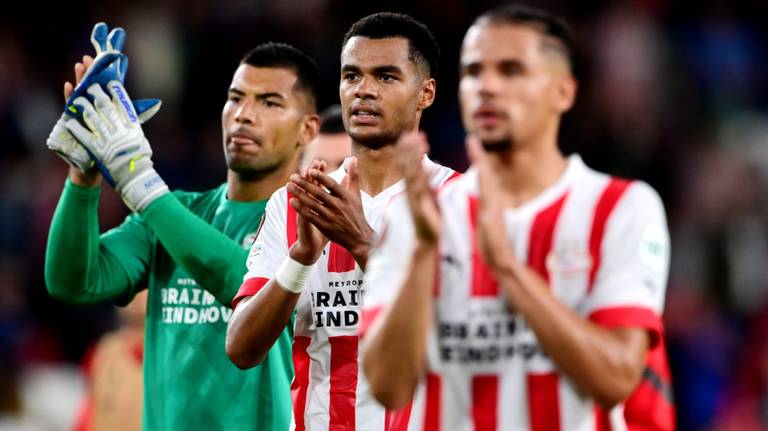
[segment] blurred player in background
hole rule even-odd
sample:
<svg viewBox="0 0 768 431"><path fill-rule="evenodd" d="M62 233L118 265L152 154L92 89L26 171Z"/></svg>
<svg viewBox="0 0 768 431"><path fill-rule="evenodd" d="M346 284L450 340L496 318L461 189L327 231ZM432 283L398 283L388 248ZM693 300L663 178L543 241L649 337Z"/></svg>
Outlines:
<svg viewBox="0 0 768 431"><path fill-rule="evenodd" d="M122 430L142 430L143 371L142 364L143 360L145 323L147 303L147 291L143 290L135 295L130 304L118 310L121 323L117 329L103 336L85 356L83 366L88 385L86 396L80 409L75 427L75 431Z"/></svg>
<svg viewBox="0 0 768 431"><path fill-rule="evenodd" d="M350 157L352 142L344 127L340 105L333 105L320 112L320 128L318 136L304 148L300 166L309 168L314 160L319 160L323 161L327 164L326 171L331 172L336 171L342 164L345 158Z"/></svg>
<svg viewBox="0 0 768 431"><path fill-rule="evenodd" d="M611 177L588 168L576 154L567 158L558 150L557 137L561 117L574 103L577 86L572 70L572 41L565 23L542 10L509 5L481 15L465 34L461 54L459 91L464 125L472 137L467 141L472 170L433 195L417 159L426 144L420 136L405 136L401 142L408 195L393 202L381 244L371 258L364 301L364 367L374 395L387 407L407 406L418 383L422 383L403 420L413 429L666 430L675 426L668 394L669 376L663 354L661 318L669 263L669 238L662 201L646 183Z"/></svg>
<svg viewBox="0 0 768 431"><path fill-rule="evenodd" d="M226 184L204 192L170 192L152 166L151 151L125 89L116 81L86 87L92 101L80 96L66 108L83 111L87 129L75 119L64 120L65 126L89 152L100 170L134 212L122 225L99 235L97 213L102 175L92 169L83 171L73 166L53 218L46 252L45 275L50 295L70 303L91 303L108 300L120 304L128 303L143 286L149 286L144 361L144 393L143 428L149 430L238 429L285 430L290 422L289 384L293 374L290 359L291 327L277 328L276 344L259 367L247 372L239 371L227 358L223 348L226 325L231 315L230 304L242 279L242 269L269 196L296 170L301 148L315 137L319 125L315 102L319 77L315 63L300 51L286 44L266 43L246 54L235 71L222 112L223 149L228 168ZM59 144L67 138L56 128L47 143L70 161L77 160L76 147ZM77 82L82 78L92 59L76 66Z"/></svg>
<svg viewBox="0 0 768 431"><path fill-rule="evenodd" d="M382 214L392 197L403 191L405 185L396 164L396 142L401 133L418 130L422 114L434 102L438 48L433 36L425 26L406 14L379 13L363 18L351 26L342 45L339 92L346 129L352 140L352 156L339 169L327 176L319 169L311 169L303 175L294 175L286 188L274 193L267 206L265 222L251 251L245 280L235 300L236 308L227 333L227 352L238 366L249 367L259 363L293 313L297 310L293 350L296 376L292 385L295 429L300 430L385 430L385 411L371 396L359 365L357 331L364 288L364 271L374 232L378 229ZM456 172L436 164L422 154L418 161L431 176L432 185L439 186Z"/></svg>

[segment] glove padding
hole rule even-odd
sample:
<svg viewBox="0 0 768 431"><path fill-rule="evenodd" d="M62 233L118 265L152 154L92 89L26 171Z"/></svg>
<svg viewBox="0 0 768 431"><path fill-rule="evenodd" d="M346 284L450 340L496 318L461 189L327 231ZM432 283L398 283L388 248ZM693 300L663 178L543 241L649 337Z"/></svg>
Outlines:
<svg viewBox="0 0 768 431"><path fill-rule="evenodd" d="M82 121L82 112L78 112L77 106L71 103L77 97L85 96L89 83L98 82L104 85L113 80L123 83L128 64L127 57L121 54L125 41L125 31L119 27L109 32L106 23L100 22L94 26L91 36L91 42L96 52L96 57L93 64L86 73L81 82L75 89L65 105L65 111L55 125L46 142L48 148L57 153L70 165L84 172L94 167L95 163L87 152L69 133L64 125L65 120L70 116ZM133 105L141 123L146 122L158 112L162 102L158 99L142 99L134 101Z"/></svg>
<svg viewBox="0 0 768 431"><path fill-rule="evenodd" d="M67 118L64 122L65 127L80 143L87 151L104 177L121 195L126 204L134 211L141 211L155 199L170 190L155 170L151 159L152 151L140 125L139 118L125 89L119 81L111 81L107 85L111 98L104 91L99 84L92 84L86 91L93 98L94 104L85 97L78 97L72 101L83 113L83 119L87 128L74 118Z"/></svg>

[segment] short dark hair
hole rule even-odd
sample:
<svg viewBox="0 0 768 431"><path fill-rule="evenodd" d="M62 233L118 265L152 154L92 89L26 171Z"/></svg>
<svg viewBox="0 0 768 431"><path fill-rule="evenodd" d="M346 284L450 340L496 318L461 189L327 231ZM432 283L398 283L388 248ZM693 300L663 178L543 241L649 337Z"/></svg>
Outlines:
<svg viewBox="0 0 768 431"><path fill-rule="evenodd" d="M312 111L317 112L317 99L319 91L320 74L317 64L308 56L298 49L288 44L275 42L267 42L257 46L244 55L239 64L247 64L256 67L281 68L286 68L295 72L297 76L297 86L310 97Z"/></svg>
<svg viewBox="0 0 768 431"><path fill-rule="evenodd" d="M570 27L564 19L545 10L522 4L506 4L492 9L482 14L474 21L473 25L492 24L515 24L530 25L546 36L557 40L562 46L563 52L572 69L575 64L575 45Z"/></svg>
<svg viewBox="0 0 768 431"><path fill-rule="evenodd" d="M342 115L341 106L337 104L326 108L319 114L320 120L320 134L337 134L346 132L343 122Z"/></svg>
<svg viewBox="0 0 768 431"><path fill-rule="evenodd" d="M342 45L342 49L352 37L358 36L373 39L380 39L396 37L401 37L407 39L409 43L409 58L414 64L424 63L427 67L429 77L435 77L438 71L440 50L434 37L426 25L405 14L386 12L379 12L365 17L354 23L346 33Z"/></svg>

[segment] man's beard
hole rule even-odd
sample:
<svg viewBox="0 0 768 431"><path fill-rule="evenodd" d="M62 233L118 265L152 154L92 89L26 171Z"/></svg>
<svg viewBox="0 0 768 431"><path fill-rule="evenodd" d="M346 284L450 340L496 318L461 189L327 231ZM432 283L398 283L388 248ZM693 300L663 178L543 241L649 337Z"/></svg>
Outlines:
<svg viewBox="0 0 768 431"><path fill-rule="evenodd" d="M252 166L246 163L240 163L227 157L227 165L229 169L239 175L242 181L251 182L255 182L259 181L280 169L283 163L280 161L275 161L274 163L262 164L258 166Z"/></svg>
<svg viewBox="0 0 768 431"><path fill-rule="evenodd" d="M505 136L498 139L490 140L485 140L481 141L483 148L488 152L502 152L510 150L514 145L513 140L511 136Z"/></svg>
<svg viewBox="0 0 768 431"><path fill-rule="evenodd" d="M386 132L381 132L376 134L360 136L356 134L350 134L350 136L355 143L362 145L369 149L376 150L380 149L385 146L396 143L400 133Z"/></svg>

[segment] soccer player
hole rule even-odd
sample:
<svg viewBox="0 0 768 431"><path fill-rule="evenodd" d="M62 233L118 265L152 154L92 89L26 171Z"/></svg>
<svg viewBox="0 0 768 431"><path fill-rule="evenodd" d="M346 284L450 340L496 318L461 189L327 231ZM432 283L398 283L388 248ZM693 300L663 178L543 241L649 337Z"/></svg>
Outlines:
<svg viewBox="0 0 768 431"><path fill-rule="evenodd" d="M97 215L101 174L71 168L51 225L46 256L45 275L50 295L70 303L91 303L108 300L125 305L144 285L148 290L144 370L145 378L143 428L151 430L237 429L286 430L290 424L291 328L286 325L276 330L276 342L259 367L245 372L236 368L224 354L225 327L232 313L230 306L240 283L249 247L256 233L268 198L296 169L301 147L313 139L319 126L315 99L320 75L314 62L293 46L266 42L245 55L235 71L222 112L223 149L228 169L226 184L204 192L169 191L155 188L157 175L152 168L149 146L131 111L129 98L119 82L111 81L108 86L112 99L97 85L87 88L95 102L79 98L73 104L83 109L87 124L99 133L67 120L67 129L90 150L97 162L105 169L129 206L136 211L121 225L99 235ZM122 149L144 149L120 164ZM135 178L151 178L134 189ZM83 65L79 65L78 81L82 76Z"/></svg>
<svg viewBox="0 0 768 431"><path fill-rule="evenodd" d="M573 106L577 85L571 71L572 42L564 22L541 10L508 5L481 15L465 34L460 57L460 100L464 124L469 133L470 171L434 195L425 185L425 176L412 154L425 142L411 135L401 140L407 195L393 202L386 218L387 228L369 262L363 321L364 369L376 398L389 408L403 407L401 420L412 429L549 430L670 429L674 426L671 404L659 390L670 383L663 356L661 319L669 259L668 231L661 199L646 183L611 177L588 168L577 155L566 157L558 150L557 137L561 116Z"/></svg>
<svg viewBox="0 0 768 431"><path fill-rule="evenodd" d="M374 232L378 230L383 211L392 197L404 190L404 183L396 165L396 141L403 132L417 131L422 113L434 102L438 48L429 30L409 16L389 13L378 13L361 19L348 30L342 45L339 94L346 128L352 140L353 157L347 159L339 170L325 176L321 169L311 169L303 175L293 175L287 187L276 192L267 205L265 222L252 248L247 265L248 272L235 300L236 306L227 334L227 353L238 366L246 368L260 363L291 315L297 310L293 349L295 377L291 388L295 430L385 430L385 411L372 397L358 361L358 329L366 263ZM456 173L432 162L422 154L419 162L432 176L432 184L438 186Z"/></svg>
<svg viewBox="0 0 768 431"><path fill-rule="evenodd" d="M319 133L316 138L305 147L302 154L301 163L301 167L310 167L313 161L318 160L326 162L326 170L332 172L338 169L344 161L351 153L351 140L344 127L340 105L334 105L327 108L320 113L320 128Z"/></svg>

